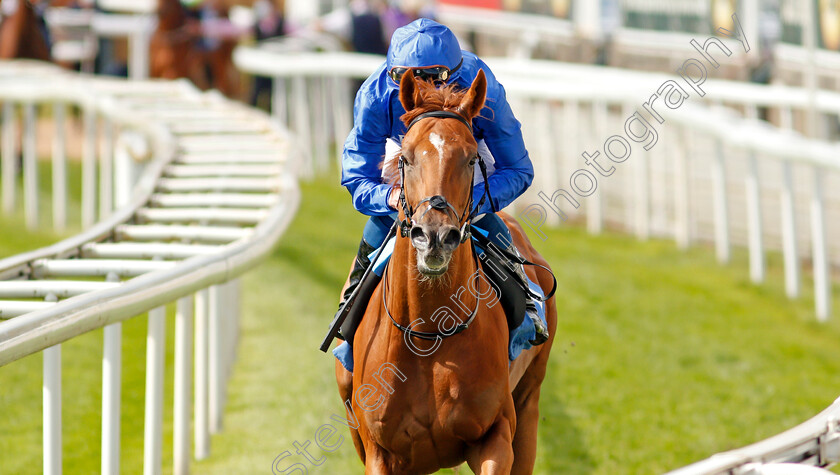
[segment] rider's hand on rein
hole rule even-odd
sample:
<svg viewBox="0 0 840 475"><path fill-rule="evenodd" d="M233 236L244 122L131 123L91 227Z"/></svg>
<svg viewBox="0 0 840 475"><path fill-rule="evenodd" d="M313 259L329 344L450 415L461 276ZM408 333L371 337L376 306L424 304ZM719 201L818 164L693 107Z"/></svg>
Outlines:
<svg viewBox="0 0 840 475"><path fill-rule="evenodd" d="M400 185L396 185L390 190L387 202L388 206L397 211L399 205Z"/></svg>

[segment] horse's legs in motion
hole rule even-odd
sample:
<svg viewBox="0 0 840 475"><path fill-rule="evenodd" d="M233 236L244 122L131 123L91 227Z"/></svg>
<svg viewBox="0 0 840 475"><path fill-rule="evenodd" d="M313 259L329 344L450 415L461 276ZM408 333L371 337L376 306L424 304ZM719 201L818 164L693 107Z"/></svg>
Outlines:
<svg viewBox="0 0 840 475"><path fill-rule="evenodd" d="M393 472L390 467L386 464L384 455L380 447L371 441L371 446L369 447L367 459L365 462L365 475L391 475Z"/></svg>
<svg viewBox="0 0 840 475"><path fill-rule="evenodd" d="M466 458L468 464L476 475L495 475L510 474L514 459L514 453L512 447L513 429L511 420L503 413L499 417L480 443L470 446L467 451ZM509 412L513 412L512 407Z"/></svg>
<svg viewBox="0 0 840 475"><path fill-rule="evenodd" d="M345 369L343 365L336 359L335 364L336 379L339 389L339 394L343 403L349 400L352 404L353 382L353 374ZM365 462L365 452L358 430L351 428L350 429L352 439L355 447L360 458L363 463ZM347 414L348 420L350 419L351 415Z"/></svg>
<svg viewBox="0 0 840 475"><path fill-rule="evenodd" d="M545 376L550 350L553 344L557 326L556 319L550 318L548 324L551 337L543 346L539 347L539 351L517 384L512 394L516 411L517 423L513 441L515 460L511 473L516 475L533 473L536 456L538 421L539 423L539 401L541 385ZM550 316L557 314L554 300L547 301L546 314Z"/></svg>
<svg viewBox="0 0 840 475"><path fill-rule="evenodd" d="M536 456L537 434L539 415L539 405L540 385L526 385L524 388L521 382L513 394L516 406L517 422L516 430L513 440L513 447L515 458L511 474L518 475L529 475L533 473ZM523 380L529 377L528 372L523 376Z"/></svg>

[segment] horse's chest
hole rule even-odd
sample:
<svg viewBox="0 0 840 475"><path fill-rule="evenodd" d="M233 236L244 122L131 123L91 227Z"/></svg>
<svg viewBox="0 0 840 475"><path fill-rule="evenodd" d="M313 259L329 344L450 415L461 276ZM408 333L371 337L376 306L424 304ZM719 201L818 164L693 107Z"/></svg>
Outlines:
<svg viewBox="0 0 840 475"><path fill-rule="evenodd" d="M393 384L395 391L384 399L382 405L376 410L368 412L367 418L372 435L383 441L398 439L413 446L425 440L435 440L448 439L462 441L479 440L496 419L501 408L510 394L506 389L490 380L472 377L457 370L440 365L435 367L431 374L407 374L404 382L397 381Z"/></svg>

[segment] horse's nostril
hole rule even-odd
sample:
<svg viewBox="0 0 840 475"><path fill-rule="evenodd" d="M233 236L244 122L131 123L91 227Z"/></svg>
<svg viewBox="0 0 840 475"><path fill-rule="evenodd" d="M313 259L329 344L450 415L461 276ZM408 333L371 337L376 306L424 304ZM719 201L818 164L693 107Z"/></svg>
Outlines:
<svg viewBox="0 0 840 475"><path fill-rule="evenodd" d="M427 233L419 226L415 226L411 228L409 235L415 247L424 248L428 247L429 243L429 239Z"/></svg>
<svg viewBox="0 0 840 475"><path fill-rule="evenodd" d="M453 250L460 244L461 240L461 233L459 229L451 226L440 231L440 241L443 247L448 250Z"/></svg>

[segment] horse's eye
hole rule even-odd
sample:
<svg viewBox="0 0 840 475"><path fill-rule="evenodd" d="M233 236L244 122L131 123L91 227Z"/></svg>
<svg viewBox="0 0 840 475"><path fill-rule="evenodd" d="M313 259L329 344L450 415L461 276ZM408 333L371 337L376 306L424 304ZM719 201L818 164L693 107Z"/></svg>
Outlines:
<svg viewBox="0 0 840 475"><path fill-rule="evenodd" d="M475 165L475 164L477 160L477 156L478 155L474 156L470 159L469 164L471 166Z"/></svg>

